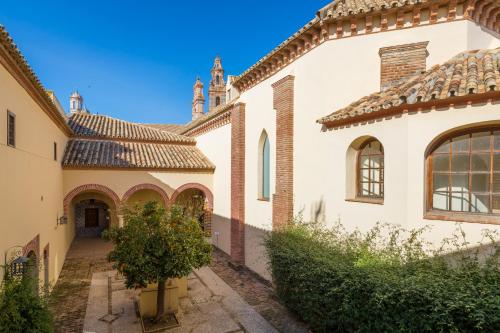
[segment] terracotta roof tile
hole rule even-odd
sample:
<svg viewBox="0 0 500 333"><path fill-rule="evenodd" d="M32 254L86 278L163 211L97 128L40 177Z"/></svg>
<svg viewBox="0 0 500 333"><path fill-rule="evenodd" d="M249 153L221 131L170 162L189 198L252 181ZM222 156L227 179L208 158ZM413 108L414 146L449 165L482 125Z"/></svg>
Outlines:
<svg viewBox="0 0 500 333"><path fill-rule="evenodd" d="M326 19L350 16L385 9L401 7L430 2L429 0L341 0L337 1L334 1L329 4L318 11L318 17L323 20Z"/></svg>
<svg viewBox="0 0 500 333"><path fill-rule="evenodd" d="M185 125L177 124L137 124L140 125L145 126L164 131L176 134L180 134L184 131L186 126Z"/></svg>
<svg viewBox="0 0 500 333"><path fill-rule="evenodd" d="M144 125L124 121L106 116L81 113L75 113L70 116L68 123L76 137L87 137L99 139L109 139L129 141L188 144L195 144L195 140L192 138Z"/></svg>
<svg viewBox="0 0 500 333"><path fill-rule="evenodd" d="M70 168L120 168L155 169L212 170L216 167L206 158L197 147L190 145L167 144L132 142L115 141L105 140L90 140L72 139L67 144L63 160L63 167Z"/></svg>
<svg viewBox="0 0 500 333"><path fill-rule="evenodd" d="M436 65L429 70L405 83L398 85L381 92L377 92L362 98L346 107L318 120L318 123L332 125L352 121L371 113L381 113L406 104L410 105L415 104L449 99L452 104L452 98L459 96L476 95L494 92L500 92L500 48L488 50L478 50L463 52L440 66Z"/></svg>

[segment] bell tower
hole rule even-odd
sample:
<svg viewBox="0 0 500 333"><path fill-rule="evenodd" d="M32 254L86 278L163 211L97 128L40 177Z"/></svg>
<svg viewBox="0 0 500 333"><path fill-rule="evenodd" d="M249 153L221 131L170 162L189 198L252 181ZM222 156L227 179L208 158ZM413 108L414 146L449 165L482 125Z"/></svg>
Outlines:
<svg viewBox="0 0 500 333"><path fill-rule="evenodd" d="M214 64L211 70L211 79L209 89L209 111L220 105L224 105L226 102L226 89L224 79L224 70L221 63L221 59L218 55L215 59Z"/></svg>
<svg viewBox="0 0 500 333"><path fill-rule="evenodd" d="M70 99L70 113L75 113L82 112L83 110L83 97L76 91L75 91L71 94Z"/></svg>
<svg viewBox="0 0 500 333"><path fill-rule="evenodd" d="M205 100L203 93L203 84L198 76L197 78L193 88L193 92L192 113L192 120L196 120L197 119L203 115L203 112Z"/></svg>

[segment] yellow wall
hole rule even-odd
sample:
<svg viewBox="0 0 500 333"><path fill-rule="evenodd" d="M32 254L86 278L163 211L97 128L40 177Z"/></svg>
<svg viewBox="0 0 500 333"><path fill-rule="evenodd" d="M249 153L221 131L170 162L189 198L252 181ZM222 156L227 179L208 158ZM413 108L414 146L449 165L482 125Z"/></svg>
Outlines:
<svg viewBox="0 0 500 333"><path fill-rule="evenodd" d="M145 171L123 170L64 170L64 193L66 194L78 186L89 184L97 184L106 186L115 192L121 201L126 191L136 185L147 183L159 186L167 193L170 199L176 189L185 184L190 183L198 183L203 185L212 191L212 173L184 172L157 172Z"/></svg>
<svg viewBox="0 0 500 333"><path fill-rule="evenodd" d="M161 196L158 192L151 190L139 190L129 197L127 202L126 204L132 205L136 203L144 203L150 201L156 201L163 206L164 206L163 198Z"/></svg>
<svg viewBox="0 0 500 333"><path fill-rule="evenodd" d="M61 161L67 140L66 136L53 122L9 73L4 67L0 66L0 175L0 246L1 262L3 266L3 255L8 248L15 245L24 246L39 234L40 238L39 260L43 263L43 249L50 243L49 272L49 280L54 283L60 272L68 249L72 239L74 230L64 225L57 225L56 221L63 213L63 174L61 166ZM16 114L16 148L6 146L7 117L7 110ZM58 161L53 160L53 142L57 142L58 152ZM39 275L43 281L44 274L42 270Z"/></svg>

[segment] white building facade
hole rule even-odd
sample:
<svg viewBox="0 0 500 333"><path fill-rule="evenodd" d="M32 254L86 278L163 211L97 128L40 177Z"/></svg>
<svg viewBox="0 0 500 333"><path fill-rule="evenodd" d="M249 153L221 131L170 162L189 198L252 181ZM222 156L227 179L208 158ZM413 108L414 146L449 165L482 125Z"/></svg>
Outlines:
<svg viewBox="0 0 500 333"><path fill-rule="evenodd" d="M500 52L498 4L493 1L428 1L407 3L382 1L386 7L353 0L331 4L320 10L314 19L240 76L231 79L227 104L216 108L186 126L184 133L196 137L198 146L216 167L213 178L214 207L212 225L214 244L232 256L233 260L247 266L265 278L270 278L262 242L266 233L299 214L307 221L320 221L328 225L340 220L346 227L367 230L379 222L403 225L406 229L433 225L428 239L437 242L453 233L459 221L471 242L480 241L482 229L498 229L500 215L500 141L498 129L500 125ZM479 154L489 161L486 171L470 164L461 177L452 176L456 169L442 170L454 183L437 185L439 170L429 171L429 156L439 140L451 140L455 133L469 136L469 145L476 145L476 136L487 135L491 145L476 154L473 148L458 154L471 161ZM403 86L414 79L413 95L404 96L404 102L397 106L390 100L379 110L366 110L361 107L368 94L379 100L405 90ZM384 160L370 170L360 171L360 153L371 141L379 145ZM442 66L443 83L438 82L439 95L429 93L418 100L414 95L427 84L436 90L436 80L427 79L438 73L436 66ZM465 58L474 57L480 65L468 65L473 60L463 60L465 65L446 67L454 57L466 51ZM450 205L435 209L439 199ZM364 172L372 174L366 182L361 181ZM429 206L429 198L434 198L434 206ZM447 67L453 72L446 76ZM342 109L354 102L347 111ZM478 74L470 72L478 67ZM363 193L363 186L371 188ZM262 143L267 136L267 147Z"/></svg>

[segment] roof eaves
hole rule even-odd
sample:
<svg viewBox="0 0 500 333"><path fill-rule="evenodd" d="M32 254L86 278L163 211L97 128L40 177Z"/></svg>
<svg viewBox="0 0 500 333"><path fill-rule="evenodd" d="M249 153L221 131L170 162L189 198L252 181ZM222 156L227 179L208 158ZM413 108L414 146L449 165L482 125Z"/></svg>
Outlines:
<svg viewBox="0 0 500 333"><path fill-rule="evenodd" d="M72 131L66 121L66 117L60 113L57 107L51 99L47 91L43 86L39 79L3 25L0 25L0 62L11 74L30 95L37 103L40 107L66 135L71 135Z"/></svg>

